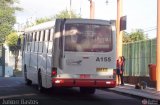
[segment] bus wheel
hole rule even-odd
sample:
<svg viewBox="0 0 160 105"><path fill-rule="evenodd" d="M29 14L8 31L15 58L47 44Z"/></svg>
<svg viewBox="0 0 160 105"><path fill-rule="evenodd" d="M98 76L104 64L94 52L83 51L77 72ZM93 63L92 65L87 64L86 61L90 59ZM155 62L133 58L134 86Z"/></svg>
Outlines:
<svg viewBox="0 0 160 105"><path fill-rule="evenodd" d="M27 78L27 73L26 64L24 67L24 74L25 84L30 86L32 83L32 81Z"/></svg>
<svg viewBox="0 0 160 105"><path fill-rule="evenodd" d="M44 87L42 87L42 81L41 72L39 70L38 75L38 89L41 93L42 92L44 91Z"/></svg>
<svg viewBox="0 0 160 105"><path fill-rule="evenodd" d="M94 94L96 89L94 88L81 87L80 86L80 91L81 93L90 94Z"/></svg>

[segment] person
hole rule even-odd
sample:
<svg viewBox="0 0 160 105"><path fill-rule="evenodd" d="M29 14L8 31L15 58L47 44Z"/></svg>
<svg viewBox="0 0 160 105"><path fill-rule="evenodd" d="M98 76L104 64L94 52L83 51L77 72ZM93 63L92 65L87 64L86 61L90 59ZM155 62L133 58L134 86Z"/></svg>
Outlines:
<svg viewBox="0 0 160 105"><path fill-rule="evenodd" d="M120 76L121 80L121 84L123 87L124 83L124 76L123 78L125 64L125 57L123 55L121 58L122 63L121 68L121 72Z"/></svg>
<svg viewBox="0 0 160 105"><path fill-rule="evenodd" d="M121 79L122 70L121 72L122 64L122 57L119 57L117 61L117 65L116 63L117 67L117 80L118 78L117 82L118 80L118 85L120 85Z"/></svg>

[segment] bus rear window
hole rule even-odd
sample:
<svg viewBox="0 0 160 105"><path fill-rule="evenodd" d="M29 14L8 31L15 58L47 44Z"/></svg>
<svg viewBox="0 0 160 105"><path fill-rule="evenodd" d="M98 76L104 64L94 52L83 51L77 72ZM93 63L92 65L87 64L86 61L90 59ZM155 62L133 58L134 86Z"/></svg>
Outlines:
<svg viewBox="0 0 160 105"><path fill-rule="evenodd" d="M66 24L65 27L65 51L82 52L108 52L112 50L112 33L111 26L107 25L91 24Z"/></svg>

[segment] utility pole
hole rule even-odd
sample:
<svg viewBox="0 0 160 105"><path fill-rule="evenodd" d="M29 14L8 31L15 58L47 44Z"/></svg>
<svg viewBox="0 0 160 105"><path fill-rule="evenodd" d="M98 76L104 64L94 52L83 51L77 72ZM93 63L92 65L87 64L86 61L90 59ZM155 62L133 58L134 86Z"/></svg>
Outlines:
<svg viewBox="0 0 160 105"><path fill-rule="evenodd" d="M116 41L116 58L118 59L119 56L122 56L122 32L120 30L120 19L122 15L122 0L117 0L117 14L116 27L116 38L117 36ZM120 77L116 76L116 84L120 84L119 83L118 79L119 80L118 78Z"/></svg>
<svg viewBox="0 0 160 105"><path fill-rule="evenodd" d="M71 12L72 4L72 0L70 0L70 8L69 13L71 19Z"/></svg>
<svg viewBox="0 0 160 105"><path fill-rule="evenodd" d="M94 19L95 8L95 4L93 0L89 0L90 2L90 19Z"/></svg>
<svg viewBox="0 0 160 105"><path fill-rule="evenodd" d="M156 55L156 81L157 79L156 83L157 81L156 86L156 90L159 91L160 91L160 15L159 17L160 13L160 0L157 0L157 43L156 50L157 48Z"/></svg>
<svg viewBox="0 0 160 105"><path fill-rule="evenodd" d="M122 0L117 0L117 17L116 26L117 30L116 28L117 38L116 37L117 41L116 45L117 43L117 51L116 49L117 58L120 56L122 56L122 31L120 31L120 19L122 15Z"/></svg>

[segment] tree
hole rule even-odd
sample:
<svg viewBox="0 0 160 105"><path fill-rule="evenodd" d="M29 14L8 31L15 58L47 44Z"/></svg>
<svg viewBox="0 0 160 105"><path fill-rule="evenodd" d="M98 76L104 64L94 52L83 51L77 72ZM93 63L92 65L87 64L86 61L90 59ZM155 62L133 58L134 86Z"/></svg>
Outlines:
<svg viewBox="0 0 160 105"><path fill-rule="evenodd" d="M19 53L19 47L17 46L17 42L19 37L17 33L14 32L14 33L9 34L6 38L6 43L9 47L10 51L15 55L15 70L17 70L18 61L19 61L18 57ZM22 41L22 36L20 37L21 39Z"/></svg>
<svg viewBox="0 0 160 105"><path fill-rule="evenodd" d="M123 37L122 39L123 43L127 43L131 42L131 40L129 36L129 33L128 33L124 31L123 30L123 35L122 33Z"/></svg>
<svg viewBox="0 0 160 105"><path fill-rule="evenodd" d="M18 45L17 44L18 39L18 35L15 31L14 33L10 33L6 38L6 44L10 47Z"/></svg>
<svg viewBox="0 0 160 105"><path fill-rule="evenodd" d="M123 43L135 42L136 41L146 40L147 38L142 29L136 29L136 30L130 33L124 32L123 33Z"/></svg>
<svg viewBox="0 0 160 105"><path fill-rule="evenodd" d="M130 33L130 38L132 42L143 40L147 39L146 38L144 33L143 30L139 29L138 29L135 31Z"/></svg>
<svg viewBox="0 0 160 105"><path fill-rule="evenodd" d="M56 19L57 18L81 18L81 16L77 14L73 11L69 12L66 8L66 10L61 11L53 17Z"/></svg>
<svg viewBox="0 0 160 105"><path fill-rule="evenodd" d="M16 22L15 16L14 15L16 10L22 10L21 8L15 7L12 5L19 2L16 0L0 0L0 43L3 43L5 40L6 35L10 34L13 30L13 27Z"/></svg>
<svg viewBox="0 0 160 105"><path fill-rule="evenodd" d="M46 22L57 19L58 18L81 18L81 16L77 14L73 11L69 12L66 8L66 10L63 10L61 11L57 14L53 16L49 17L47 17L36 19L35 24L32 25L36 25Z"/></svg>
<svg viewBox="0 0 160 105"><path fill-rule="evenodd" d="M46 18L42 18L36 19L35 25L36 24L37 25L45 22L53 20L53 17L44 17Z"/></svg>

